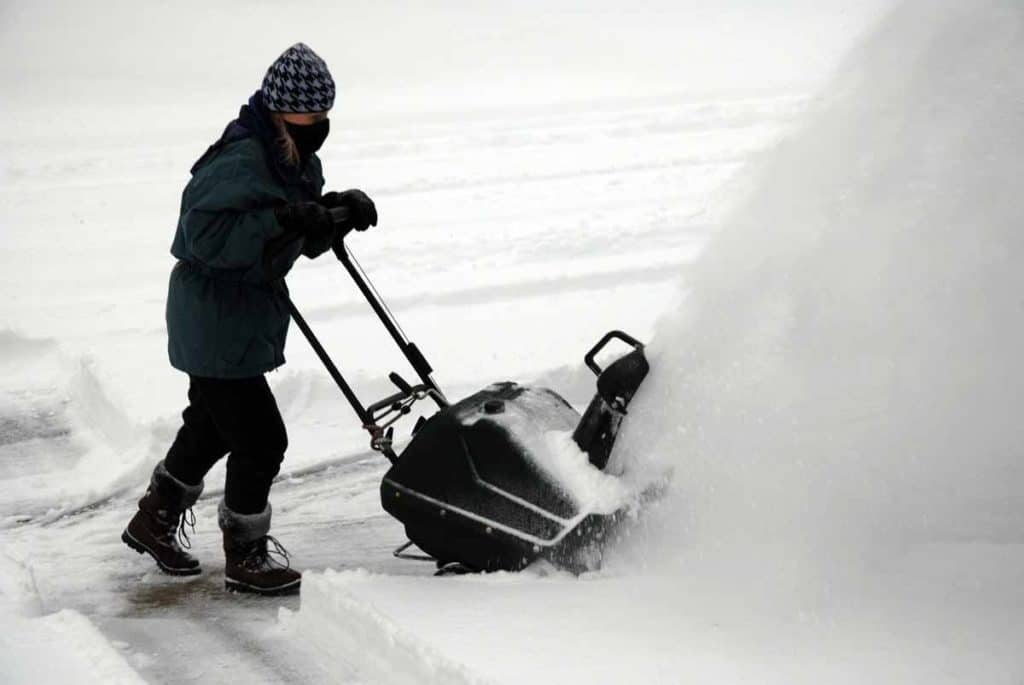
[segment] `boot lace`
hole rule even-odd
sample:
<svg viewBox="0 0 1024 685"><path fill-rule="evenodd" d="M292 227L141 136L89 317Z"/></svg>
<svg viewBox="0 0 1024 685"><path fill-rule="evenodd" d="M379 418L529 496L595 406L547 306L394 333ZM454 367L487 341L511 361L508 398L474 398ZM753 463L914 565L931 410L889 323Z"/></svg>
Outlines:
<svg viewBox="0 0 1024 685"><path fill-rule="evenodd" d="M161 538L170 546L180 546L181 549L189 550L192 546L188 528L194 535L195 531L196 518L193 509L190 507L183 510L175 522L167 522L161 518L157 518L165 527L162 533L157 536Z"/></svg>
<svg viewBox="0 0 1024 685"><path fill-rule="evenodd" d="M266 535L254 542L252 551L245 561L245 565L251 568L262 568L266 566L277 566L282 567L286 570L290 568L290 554L282 544L274 537L270 535Z"/></svg>
<svg viewBox="0 0 1024 685"><path fill-rule="evenodd" d="M196 517L191 506L182 512L176 529L178 542L182 548L188 550L192 547L190 538L186 528L190 528L193 534L195 534L195 529Z"/></svg>

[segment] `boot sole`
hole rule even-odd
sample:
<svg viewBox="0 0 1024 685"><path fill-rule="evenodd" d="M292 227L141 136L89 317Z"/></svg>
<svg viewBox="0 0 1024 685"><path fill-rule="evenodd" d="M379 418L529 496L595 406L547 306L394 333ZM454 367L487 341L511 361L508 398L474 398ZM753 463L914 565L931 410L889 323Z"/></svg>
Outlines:
<svg viewBox="0 0 1024 685"><path fill-rule="evenodd" d="M301 578L286 584L270 588L253 586L240 581L225 577L225 589L230 592L234 592L260 595L265 596L277 596L295 594L299 592L301 584Z"/></svg>
<svg viewBox="0 0 1024 685"><path fill-rule="evenodd" d="M140 554L147 554L154 560L161 571L169 575L176 576L189 576L201 574L202 570L200 566L192 567L176 568L167 566L161 562L153 551L148 548L136 539L126 530L122 534L121 539L128 547Z"/></svg>

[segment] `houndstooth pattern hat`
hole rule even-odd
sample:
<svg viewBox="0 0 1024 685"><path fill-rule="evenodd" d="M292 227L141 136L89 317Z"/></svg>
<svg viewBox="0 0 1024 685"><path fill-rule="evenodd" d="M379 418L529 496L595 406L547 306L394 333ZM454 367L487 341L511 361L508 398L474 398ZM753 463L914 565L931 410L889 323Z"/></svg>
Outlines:
<svg viewBox="0 0 1024 685"><path fill-rule="evenodd" d="M304 113L325 112L333 106L335 95L335 84L324 61L311 48L300 42L290 47L275 60L268 70L263 80L261 88L264 101L269 110L276 112L291 113Z"/></svg>

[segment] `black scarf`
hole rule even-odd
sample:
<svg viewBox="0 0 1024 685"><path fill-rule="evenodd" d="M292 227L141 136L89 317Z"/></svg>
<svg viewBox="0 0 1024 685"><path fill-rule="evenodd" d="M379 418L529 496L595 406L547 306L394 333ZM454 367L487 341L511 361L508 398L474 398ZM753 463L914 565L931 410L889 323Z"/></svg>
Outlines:
<svg viewBox="0 0 1024 685"><path fill-rule="evenodd" d="M279 133L271 118L260 91L256 91L250 98L247 104L241 107L237 118L229 123L222 134L195 163L190 170L192 174L216 156L227 144L254 136L258 138L266 151L272 172L284 184L289 185L308 184L316 196L316 189L312 189L311 181L303 174L308 158L302 158L297 166L290 163L284 157L278 141Z"/></svg>

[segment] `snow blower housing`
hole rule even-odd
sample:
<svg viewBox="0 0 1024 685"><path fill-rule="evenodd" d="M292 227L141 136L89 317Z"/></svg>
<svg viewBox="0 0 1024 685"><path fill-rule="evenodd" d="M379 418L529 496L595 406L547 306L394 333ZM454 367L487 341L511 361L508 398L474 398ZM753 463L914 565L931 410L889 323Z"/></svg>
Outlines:
<svg viewBox="0 0 1024 685"><path fill-rule="evenodd" d="M518 570L541 557L568 569L584 569L590 550L601 541L617 514L598 514L579 506L567 488L540 465L527 447L532 437L554 431L572 432L576 443L596 468L604 468L627 404L648 371L641 344L623 333L613 330L588 355L589 359L614 336L630 343L635 348L598 375L598 390L583 418L556 392L506 382L494 384L439 412L425 422L382 480L381 497L384 508L404 525L409 540L443 564L455 561L472 570Z"/></svg>
<svg viewBox="0 0 1024 685"><path fill-rule="evenodd" d="M290 299L289 306L296 322L370 434L372 448L383 453L393 464L379 486L383 508L403 524L409 541L395 552L397 557L435 560L440 568L453 566L472 571L518 570L541 558L569 570L582 571L593 564L594 553L623 512L600 513L578 503L570 488L528 447L552 431L568 433L596 470L605 468L628 404L649 370L641 342L618 330L605 334L583 359L596 376L596 393L582 416L555 391L507 382L496 383L452 405L431 377L432 369L417 347L407 339L340 237L334 246L335 253L422 381L414 387L393 372L389 376L399 392L364 408ZM429 397L438 405L438 412L414 426L412 439L399 456L392 449L393 423L410 412L414 402ZM602 370L595 358L612 339L624 342L633 349ZM428 556L405 553L413 543ZM337 220L344 220L344 210L331 210Z"/></svg>

